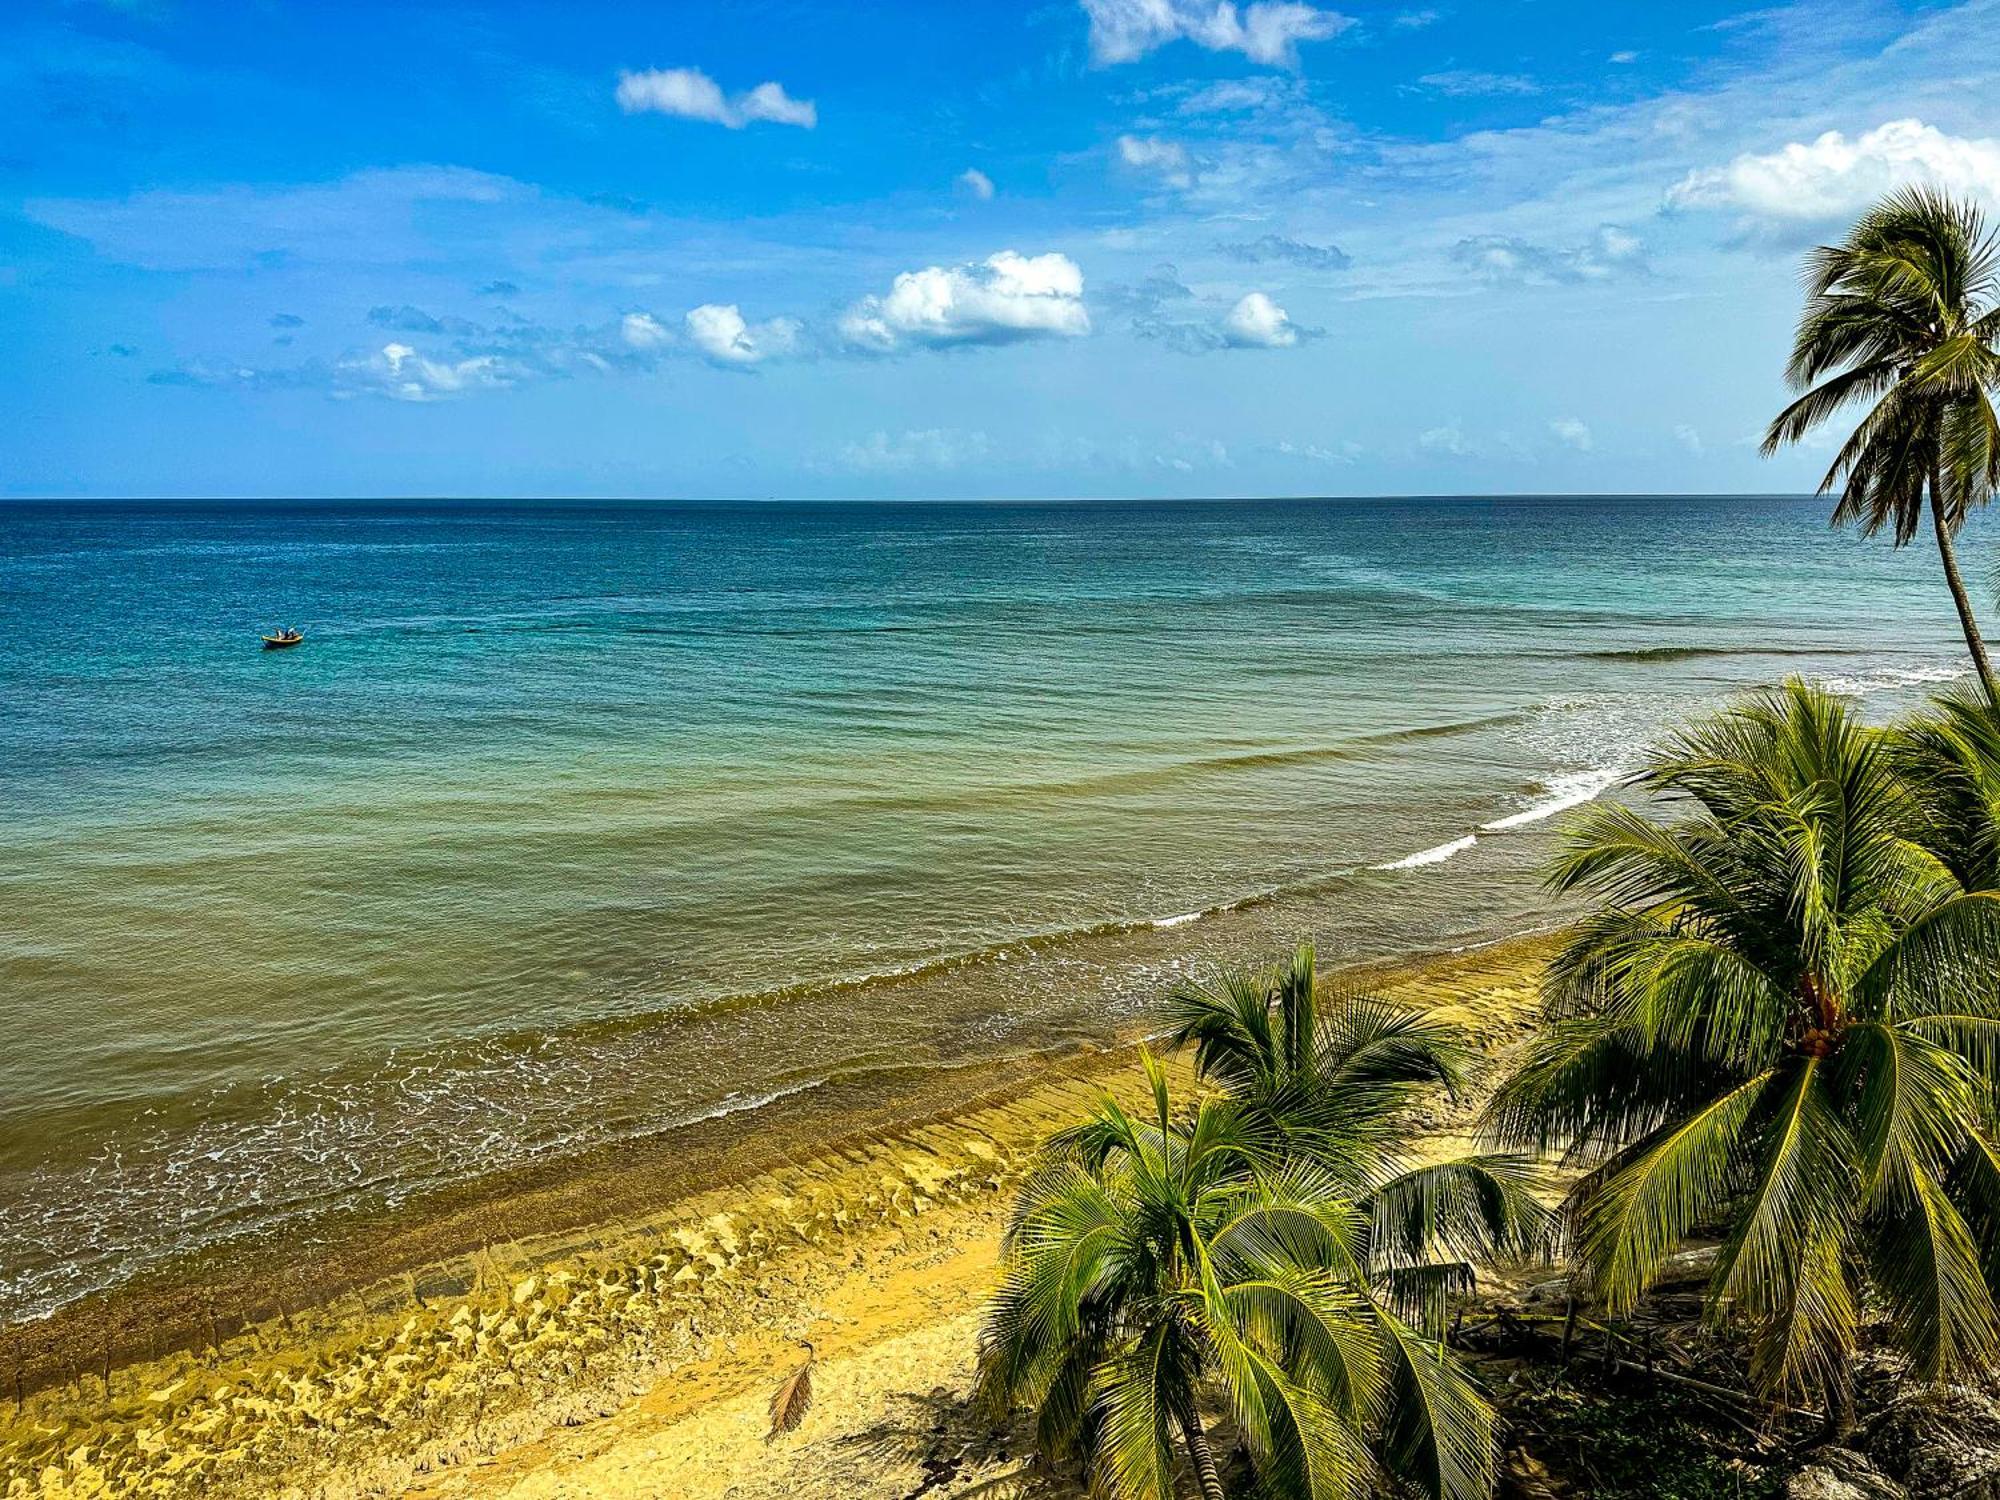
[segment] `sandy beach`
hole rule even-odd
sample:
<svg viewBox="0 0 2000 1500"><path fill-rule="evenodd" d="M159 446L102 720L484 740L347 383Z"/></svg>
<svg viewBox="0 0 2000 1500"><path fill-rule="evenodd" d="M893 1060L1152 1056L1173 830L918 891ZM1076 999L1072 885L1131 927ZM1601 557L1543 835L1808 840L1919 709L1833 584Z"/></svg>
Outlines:
<svg viewBox="0 0 2000 1500"><path fill-rule="evenodd" d="M453 1298L420 1295L427 1278L406 1275L354 1291L316 1310L293 1309L169 1358L92 1368L77 1359L61 1384L17 1396L0 1431L0 1494L50 1496L113 1494L511 1496L967 1495L1032 1492L1014 1435L966 1407L981 1307L993 1284L1009 1186L1040 1138L1107 1090L1128 1091L1136 1079L1129 1048L1078 1056L973 1108L711 1188L588 1230L488 1247L459 1266L466 1290ZM1455 1007L1493 1052L1526 1030L1544 939L1527 939L1364 976L1399 1001ZM805 1358L805 1340L813 1345L814 1406L798 1431L767 1444L767 1406L775 1386ZM1446 1144L1463 1116L1440 1103L1433 1136Z"/></svg>

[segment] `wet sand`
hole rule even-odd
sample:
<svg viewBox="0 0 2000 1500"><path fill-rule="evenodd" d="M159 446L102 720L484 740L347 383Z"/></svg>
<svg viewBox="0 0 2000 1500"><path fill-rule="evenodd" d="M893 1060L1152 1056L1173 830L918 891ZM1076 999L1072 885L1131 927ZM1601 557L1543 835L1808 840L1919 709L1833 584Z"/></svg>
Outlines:
<svg viewBox="0 0 2000 1500"><path fill-rule="evenodd" d="M1127 1092L1138 1082L1129 1047L964 1076L958 1100L935 1096L891 1126L898 1097L830 1132L820 1120L668 1160L603 1161L494 1201L403 1225L351 1258L317 1256L352 1279L315 1303L304 1286L239 1263L200 1287L144 1289L117 1303L11 1335L0 1356L34 1354L44 1386L32 1390L24 1373L0 1431L0 1494L598 1495L966 1495L1019 1489L1020 1440L964 1411L980 1307L992 1284L1007 1194L1021 1165L1050 1128L1073 1119L1107 1088ZM1458 1006L1492 1050L1525 1032L1547 939L1529 939L1371 974L1373 985L1410 1001ZM802 1339L814 1343L816 1404L799 1432L765 1445L766 1405L778 1381L803 1358ZM152 1358L120 1357L111 1329L130 1346L171 1296L179 1318L156 1336L190 1345ZM368 1278L370 1262L403 1268ZM93 1330L108 1357L89 1358Z"/></svg>

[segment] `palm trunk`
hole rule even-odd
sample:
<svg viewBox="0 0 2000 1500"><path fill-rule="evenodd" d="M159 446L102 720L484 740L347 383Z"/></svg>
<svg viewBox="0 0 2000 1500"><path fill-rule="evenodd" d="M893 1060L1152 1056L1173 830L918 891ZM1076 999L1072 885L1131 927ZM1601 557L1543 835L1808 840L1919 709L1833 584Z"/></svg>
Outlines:
<svg viewBox="0 0 2000 1500"><path fill-rule="evenodd" d="M1989 702L2000 703L2000 689L1996 689L1994 674L1957 561L1951 535L1940 500L1937 478L1934 474L1931 487L1931 511L1946 580L1952 596L1971 657Z"/></svg>
<svg viewBox="0 0 2000 1500"><path fill-rule="evenodd" d="M1226 1500L1214 1457L1198 1414L1190 1412L1182 1420L1183 1435L1190 1459L1196 1475L1203 1500Z"/></svg>
<svg viewBox="0 0 2000 1500"><path fill-rule="evenodd" d="M1857 1415L1851 1365L1844 1363L1839 1364L1825 1394L1826 1408L1822 1430L1825 1440L1834 1443L1841 1443L1852 1433L1857 1424Z"/></svg>

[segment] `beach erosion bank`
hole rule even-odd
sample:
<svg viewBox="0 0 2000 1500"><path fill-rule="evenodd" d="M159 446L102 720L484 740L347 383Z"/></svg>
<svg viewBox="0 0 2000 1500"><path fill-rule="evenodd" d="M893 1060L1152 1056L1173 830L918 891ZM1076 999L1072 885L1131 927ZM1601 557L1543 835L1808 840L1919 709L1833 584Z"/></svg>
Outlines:
<svg viewBox="0 0 2000 1500"><path fill-rule="evenodd" d="M117 1298L37 1328L9 1330L18 1386L0 1429L0 1496L118 1494L903 1495L926 1482L939 1495L1012 1472L1025 1460L1002 1436L959 1440L981 1305L992 1287L1009 1191L1042 1137L1085 1112L1103 1091L1130 1092L1139 1080L1129 1045L1049 1060L1021 1076L967 1079L965 1097L902 1124L794 1142L753 1169L647 1204L628 1194L615 1213L390 1272L315 1307L279 1305L218 1320L212 1290L181 1288L183 1323L196 1303L200 1334L172 1353L122 1360L109 1354ZM1495 1053L1532 1024L1536 980L1552 940L1537 936L1341 976L1406 1003L1446 1007ZM800 1432L765 1445L766 1402L811 1342L818 1399ZM1463 1122L1441 1104L1432 1124L1447 1136Z"/></svg>

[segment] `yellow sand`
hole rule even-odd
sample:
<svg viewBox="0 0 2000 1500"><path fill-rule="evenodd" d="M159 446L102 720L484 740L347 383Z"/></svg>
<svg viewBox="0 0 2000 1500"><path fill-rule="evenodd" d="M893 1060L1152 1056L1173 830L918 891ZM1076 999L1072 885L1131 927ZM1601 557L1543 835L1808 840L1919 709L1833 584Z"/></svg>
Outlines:
<svg viewBox="0 0 2000 1500"><path fill-rule="evenodd" d="M107 1397L99 1379L32 1398L0 1432L0 1495L307 1495L763 1497L1061 1494L1040 1481L1023 1490L1021 1440L965 1410L980 1311L996 1274L999 1227L1018 1168L1050 1127L1075 1119L1108 1086L1127 1093L1138 1080L1127 1052L1082 1059L1008 1102L685 1200L640 1223L557 1244L513 1246L484 1260L468 1298L304 1328L257 1327L212 1353L116 1372ZM1529 942L1432 961L1383 986L1402 999L1454 1006L1497 1049L1525 1030L1543 945ZM813 1341L814 1406L798 1431L767 1444L768 1403L779 1382L805 1358L801 1339Z"/></svg>

